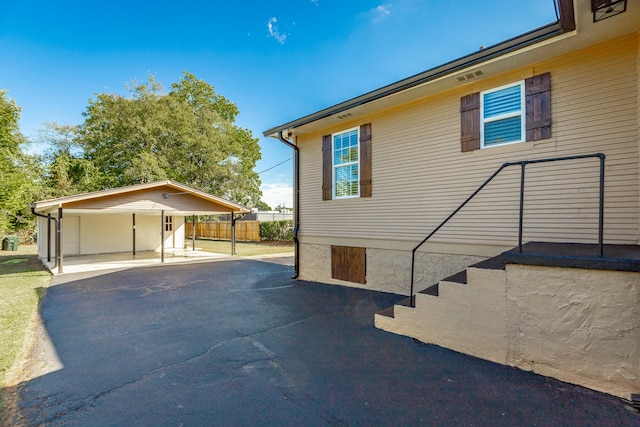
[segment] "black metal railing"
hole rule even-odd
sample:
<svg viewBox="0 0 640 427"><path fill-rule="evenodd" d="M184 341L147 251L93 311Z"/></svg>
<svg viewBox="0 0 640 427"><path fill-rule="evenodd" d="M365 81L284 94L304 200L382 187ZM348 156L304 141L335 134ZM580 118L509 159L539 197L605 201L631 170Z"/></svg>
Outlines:
<svg viewBox="0 0 640 427"><path fill-rule="evenodd" d="M522 253L523 220L524 200L525 170L526 165L531 164L573 160L592 158L599 158L600 162L599 205L599 215L598 234L599 256L603 256L604 196L604 169L605 155L601 153L531 160L526 160L504 163L457 208L412 250L411 273L410 303L411 307L415 307L414 284L415 255L416 251L438 231L487 185L503 170L508 167L516 165L521 165L520 195L519 216L518 248L520 253Z"/></svg>

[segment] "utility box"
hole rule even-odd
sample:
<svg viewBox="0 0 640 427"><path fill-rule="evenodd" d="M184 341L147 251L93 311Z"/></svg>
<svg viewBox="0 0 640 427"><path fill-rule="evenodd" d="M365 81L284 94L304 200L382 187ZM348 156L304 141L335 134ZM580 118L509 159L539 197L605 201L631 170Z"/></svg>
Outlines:
<svg viewBox="0 0 640 427"><path fill-rule="evenodd" d="M18 250L19 242L19 236L7 236L3 239L2 244L2 250L7 251L16 251Z"/></svg>

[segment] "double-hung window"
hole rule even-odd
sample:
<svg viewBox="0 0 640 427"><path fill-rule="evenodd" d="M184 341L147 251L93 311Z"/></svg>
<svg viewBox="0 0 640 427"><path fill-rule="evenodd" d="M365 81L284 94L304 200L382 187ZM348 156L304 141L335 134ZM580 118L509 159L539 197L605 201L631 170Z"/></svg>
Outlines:
<svg viewBox="0 0 640 427"><path fill-rule="evenodd" d="M461 152L470 152L484 148L526 141L534 141L551 138L552 123L551 116L551 76L549 72L533 76L522 81L495 88L482 92L476 92L462 97L460 101L461 133Z"/></svg>
<svg viewBox="0 0 640 427"><path fill-rule="evenodd" d="M359 144L359 129L355 128L343 132L332 134L332 141L333 175L333 198L359 197L360 193L359 176L359 159L360 155Z"/></svg>
<svg viewBox="0 0 640 427"><path fill-rule="evenodd" d="M524 80L517 83L482 92L480 95L480 112L481 122L480 131L481 147L488 147L505 144L521 142L525 140L526 129L525 124L525 111Z"/></svg>
<svg viewBox="0 0 640 427"><path fill-rule="evenodd" d="M365 198L372 197L372 138L371 123L366 123L358 127L322 136L322 200L344 199L358 197Z"/></svg>

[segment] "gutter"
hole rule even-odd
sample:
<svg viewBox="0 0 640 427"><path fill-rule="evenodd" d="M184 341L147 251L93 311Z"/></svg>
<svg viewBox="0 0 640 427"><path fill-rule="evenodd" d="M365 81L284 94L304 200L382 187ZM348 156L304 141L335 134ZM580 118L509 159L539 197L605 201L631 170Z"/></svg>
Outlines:
<svg viewBox="0 0 640 427"><path fill-rule="evenodd" d="M298 237L299 225L299 147L283 137L283 132L281 129L278 133L278 138L281 142L290 147L294 150L293 162L294 172L294 228L293 232L294 234L293 238L294 242L294 275L291 279L297 279L299 275L299 241Z"/></svg>
<svg viewBox="0 0 640 427"><path fill-rule="evenodd" d="M327 108L262 132L265 137L269 137L286 130L291 130L354 108L386 97L430 82L448 75L453 74L470 67L477 66L482 63L575 30L576 26L574 12L573 0L557 0L560 18L554 22L473 53L467 55L407 78Z"/></svg>

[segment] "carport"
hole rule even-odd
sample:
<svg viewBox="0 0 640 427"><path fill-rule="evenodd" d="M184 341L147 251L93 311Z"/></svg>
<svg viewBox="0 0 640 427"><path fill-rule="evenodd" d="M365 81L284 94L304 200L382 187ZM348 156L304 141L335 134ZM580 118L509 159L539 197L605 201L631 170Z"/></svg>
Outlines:
<svg viewBox="0 0 640 427"><path fill-rule="evenodd" d="M38 216L38 256L45 262L54 262L53 267L59 273L63 272L63 256L77 256L120 253L130 258L140 257L140 252L158 251L161 264L165 262L165 252L173 256L186 254L187 244L185 233L185 221L190 218L195 222L196 217L203 215L232 214L232 235L230 252L234 254L235 242L235 220L251 211L247 207L170 180L165 180L35 202L31 204L32 212ZM195 237L192 236L191 251L195 251Z"/></svg>

